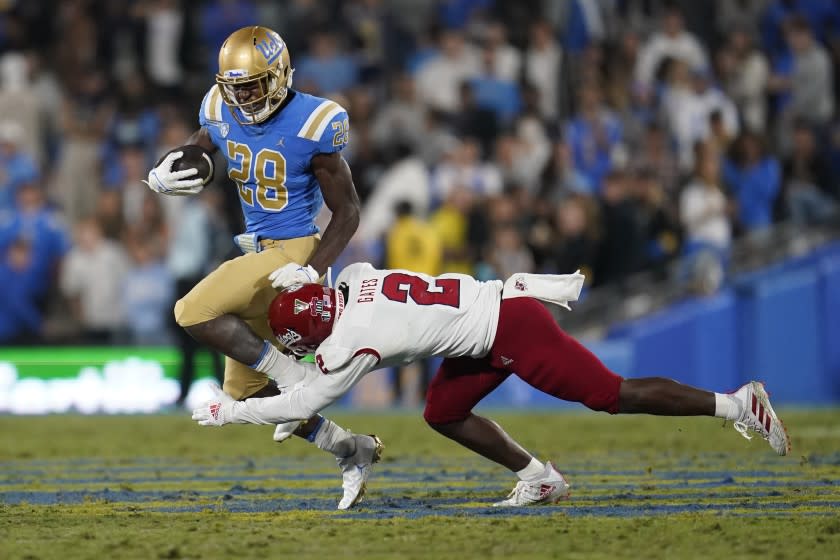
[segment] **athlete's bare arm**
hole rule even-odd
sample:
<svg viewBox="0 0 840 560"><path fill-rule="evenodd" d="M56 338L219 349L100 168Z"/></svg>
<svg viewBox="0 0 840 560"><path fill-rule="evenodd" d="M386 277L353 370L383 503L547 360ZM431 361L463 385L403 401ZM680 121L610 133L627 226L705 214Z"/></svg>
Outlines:
<svg viewBox="0 0 840 560"><path fill-rule="evenodd" d="M203 148L211 153L215 153L218 148L212 141L209 133L205 127L201 127L189 137L186 143L188 145L196 145Z"/></svg>
<svg viewBox="0 0 840 560"><path fill-rule="evenodd" d="M326 205L332 212L330 223L324 232L321 243L308 263L320 274L324 274L348 243L359 226L360 204L349 166L342 156L337 153L317 154L311 160L312 171L319 183Z"/></svg>

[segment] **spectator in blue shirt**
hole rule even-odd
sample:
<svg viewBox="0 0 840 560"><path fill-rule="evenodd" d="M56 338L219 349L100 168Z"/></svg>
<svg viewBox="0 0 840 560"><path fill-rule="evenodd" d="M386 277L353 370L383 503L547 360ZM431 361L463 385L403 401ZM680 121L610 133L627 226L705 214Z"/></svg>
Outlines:
<svg viewBox="0 0 840 560"><path fill-rule="evenodd" d="M223 42L233 31L248 25L257 25L259 18L256 6L252 0L214 0L204 5L201 11L199 28L201 29L204 49L208 54L208 66L214 73L218 68L218 52Z"/></svg>
<svg viewBox="0 0 840 560"><path fill-rule="evenodd" d="M492 6L494 0L449 0L444 2L440 2L438 11L440 21L446 28L453 29L462 29L468 24L471 18L482 11L489 10Z"/></svg>
<svg viewBox="0 0 840 560"><path fill-rule="evenodd" d="M0 253L0 304L0 344L6 345L31 343L37 341L41 328L42 318L38 298L33 289L37 273L35 260L30 243L22 239L17 239L10 244L5 251Z"/></svg>
<svg viewBox="0 0 840 560"><path fill-rule="evenodd" d="M337 48L335 36L322 31L313 36L309 55L304 56L296 63L295 82L303 89L321 95L327 95L348 89L357 84L359 77L359 70L357 62L353 56L340 53Z"/></svg>
<svg viewBox="0 0 840 560"><path fill-rule="evenodd" d="M483 72L470 81L477 106L492 110L501 123L509 125L519 113L522 105L519 88L517 83L496 75L494 71L496 52L491 48L484 47L481 52Z"/></svg>
<svg viewBox="0 0 840 560"><path fill-rule="evenodd" d="M120 94L116 110L109 123L103 148L102 160L104 167L103 174L108 184L115 184L121 181L124 171L120 163L119 151L125 147L134 147L143 150L147 165L152 166L158 154L157 142L161 132L162 122L156 108L148 105L149 92L143 79L137 75L123 81L120 85Z"/></svg>
<svg viewBox="0 0 840 560"><path fill-rule="evenodd" d="M144 239L138 238L130 241L129 246L131 261L130 267L126 275L123 292L123 301L127 327L131 343L135 345L166 345L172 342L171 334L169 330L169 310L175 297L174 279L162 259L156 257L154 246Z"/></svg>
<svg viewBox="0 0 840 560"><path fill-rule="evenodd" d="M765 154L760 138L752 133L748 132L741 135L734 144L732 155L725 160L723 168L724 182L732 193L738 204L739 223L747 232L767 228L772 222L774 203L781 189L781 168L777 159Z"/></svg>
<svg viewBox="0 0 840 560"><path fill-rule="evenodd" d="M591 84L581 87L579 94L579 112L567 123L563 140L571 147L573 160L576 170L585 176L589 183L599 191L603 177L611 171L613 150L620 145L623 135L622 125L617 116L603 105L601 90L597 85Z"/></svg>
<svg viewBox="0 0 840 560"><path fill-rule="evenodd" d="M568 11L563 32L563 46L573 53L579 53L583 51L593 43L604 39L605 29L599 6L595 3L584 0L573 0L570 2L566 2ZM589 6L585 6L588 2Z"/></svg>
<svg viewBox="0 0 840 560"><path fill-rule="evenodd" d="M56 270L61 259L70 250L70 238L63 223L52 209L47 206L44 195L40 187L33 183L26 183L18 190L16 200L17 204L16 211L0 212L0 252L4 251L17 240L22 239L30 243L35 273L32 280L32 287L37 297L44 297L53 282Z"/></svg>

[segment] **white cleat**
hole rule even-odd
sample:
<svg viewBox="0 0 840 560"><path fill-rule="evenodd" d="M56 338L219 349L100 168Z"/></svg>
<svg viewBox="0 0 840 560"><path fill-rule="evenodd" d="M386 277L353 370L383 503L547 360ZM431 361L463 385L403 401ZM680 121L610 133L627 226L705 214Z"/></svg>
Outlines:
<svg viewBox="0 0 840 560"><path fill-rule="evenodd" d="M304 421L292 421L276 425L273 436L273 440L278 443L281 443L293 435L294 433L303 422Z"/></svg>
<svg viewBox="0 0 840 560"><path fill-rule="evenodd" d="M379 461L384 447L380 439L374 435L354 435L356 443L356 450L354 454L345 458L336 458L339 466L341 468L343 481L342 485L344 493L338 505L338 510L346 510L360 503L366 491L366 484L372 470L372 465Z"/></svg>
<svg viewBox="0 0 840 560"><path fill-rule="evenodd" d="M544 478L533 482L519 481L505 500L493 504L494 507L519 507L537 505L554 504L570 495L570 486L561 473L556 470L549 461L546 465L546 472Z"/></svg>
<svg viewBox="0 0 840 560"><path fill-rule="evenodd" d="M776 453L780 455L786 455L791 449L790 439L783 424L774 411L770 403L768 395L762 382L751 381L730 395L738 401L741 407L741 415L734 423L734 428L747 439L753 439L748 431L756 432L769 443Z"/></svg>

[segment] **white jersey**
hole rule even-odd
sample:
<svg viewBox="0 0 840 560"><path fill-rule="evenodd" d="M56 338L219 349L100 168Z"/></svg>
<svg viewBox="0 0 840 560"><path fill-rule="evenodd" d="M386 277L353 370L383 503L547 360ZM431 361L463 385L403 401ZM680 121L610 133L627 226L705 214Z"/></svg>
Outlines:
<svg viewBox="0 0 840 560"><path fill-rule="evenodd" d="M401 270L378 270L366 263L348 265L337 278L337 291L344 295L344 307L335 320L332 333L316 350L317 367L280 355L276 373L268 373L284 391L275 397L249 399L233 403L229 422L265 424L307 419L335 401L352 388L364 375L378 368L403 364L430 356L457 357L481 357L488 353L496 337L503 283L499 281L481 282L462 274L447 274L437 277Z"/></svg>
<svg viewBox="0 0 840 560"><path fill-rule="evenodd" d="M437 277L403 270L378 270L366 262L347 266L337 277L336 289L346 294L344 308L337 318L331 334L317 349L316 361L323 372L335 371L360 354L376 355L380 367L405 364L428 356L458 357L481 357L488 353L494 341L498 322L502 285L500 281L482 282L463 274L445 274Z"/></svg>
<svg viewBox="0 0 840 560"><path fill-rule="evenodd" d="M308 419L349 391L364 375L378 368L402 364L430 356L481 358L488 353L496 337L503 285L500 281L480 282L469 276L457 274L447 274L437 277L401 270L377 270L367 263L348 265L337 278L338 292L346 295L343 308L335 320L331 335L315 350L318 367L278 354L280 362L267 373L284 391L275 397L249 399L232 403L228 422L266 424ZM504 284L505 298L532 297L568 308L568 302L577 300L583 284L584 276L577 273L570 275L515 274Z"/></svg>

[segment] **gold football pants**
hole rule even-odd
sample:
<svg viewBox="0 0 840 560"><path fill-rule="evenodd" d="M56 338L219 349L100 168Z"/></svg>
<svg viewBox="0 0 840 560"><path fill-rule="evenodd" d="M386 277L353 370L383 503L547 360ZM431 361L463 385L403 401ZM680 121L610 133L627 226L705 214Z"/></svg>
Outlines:
<svg viewBox="0 0 840 560"><path fill-rule="evenodd" d="M182 328L205 322L225 314L233 314L244 320L257 335L281 348L270 329L267 318L269 305L277 293L268 280L268 275L276 269L290 262L307 263L318 246L319 235L285 240L264 240L260 242L264 248L260 253L249 253L224 263L198 283L190 292L176 303L174 310L176 320ZM267 385L269 381L267 375L256 371L226 356L223 390L235 399L243 399L255 393Z"/></svg>

